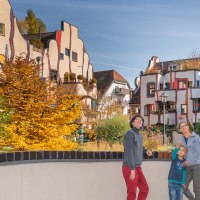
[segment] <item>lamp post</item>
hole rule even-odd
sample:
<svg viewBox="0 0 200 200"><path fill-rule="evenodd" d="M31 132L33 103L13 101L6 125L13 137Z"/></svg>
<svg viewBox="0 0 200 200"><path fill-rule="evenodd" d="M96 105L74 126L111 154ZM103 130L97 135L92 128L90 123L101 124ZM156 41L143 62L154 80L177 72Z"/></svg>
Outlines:
<svg viewBox="0 0 200 200"><path fill-rule="evenodd" d="M168 95L164 93L163 93L160 95L161 99L161 100L163 104L163 124L164 128L163 135L163 145L165 145L165 137L166 133L165 122L165 108L167 101L167 99Z"/></svg>
<svg viewBox="0 0 200 200"><path fill-rule="evenodd" d="M84 140L84 132L83 125L81 123L79 130L79 135L80 143L83 144Z"/></svg>

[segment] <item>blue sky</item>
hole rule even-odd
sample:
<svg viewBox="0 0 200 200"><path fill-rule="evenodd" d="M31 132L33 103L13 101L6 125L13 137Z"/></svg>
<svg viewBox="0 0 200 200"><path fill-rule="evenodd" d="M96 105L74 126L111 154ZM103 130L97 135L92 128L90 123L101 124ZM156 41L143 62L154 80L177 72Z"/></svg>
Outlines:
<svg viewBox="0 0 200 200"><path fill-rule="evenodd" d="M199 49L200 45L200 0L170 0L166 1L160 0L55 0L10 0L12 7L17 18L24 18L26 14L26 10L30 8L36 13L37 17L42 19L46 23L48 31L53 31L60 28L60 21L65 21L71 23L79 28L79 37L83 39L95 71L109 70L114 69L127 79L134 89L134 78L138 76L140 71L145 70L151 57L155 55L162 61L187 58L192 56L192 52L200 53Z"/></svg>

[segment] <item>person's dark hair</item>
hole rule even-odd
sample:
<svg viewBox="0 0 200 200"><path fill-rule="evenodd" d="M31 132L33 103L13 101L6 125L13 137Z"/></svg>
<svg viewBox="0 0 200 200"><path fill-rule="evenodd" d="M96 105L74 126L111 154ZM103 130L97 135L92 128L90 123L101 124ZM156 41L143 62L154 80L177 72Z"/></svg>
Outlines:
<svg viewBox="0 0 200 200"><path fill-rule="evenodd" d="M132 118L130 121L130 127L133 128L133 124L132 124L135 120L137 118L141 118L143 122L144 125L144 120L142 116L140 115L136 115L133 117Z"/></svg>

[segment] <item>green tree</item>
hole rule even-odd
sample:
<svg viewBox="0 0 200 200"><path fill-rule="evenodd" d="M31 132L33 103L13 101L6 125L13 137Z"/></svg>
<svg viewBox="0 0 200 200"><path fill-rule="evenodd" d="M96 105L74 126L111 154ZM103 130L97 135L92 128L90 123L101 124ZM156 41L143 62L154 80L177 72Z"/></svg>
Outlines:
<svg viewBox="0 0 200 200"><path fill-rule="evenodd" d="M197 124L196 122L195 130L194 130L199 136L200 134L200 122L198 122Z"/></svg>
<svg viewBox="0 0 200 200"><path fill-rule="evenodd" d="M47 32L46 26L44 22L39 18L37 18L35 13L30 9L27 10L27 15L25 19L21 19L17 21L18 26L19 30L22 35L29 34L36 34L43 33ZM30 43L36 47L38 48L42 48L43 46L43 45L40 38L36 37L34 37L30 39Z"/></svg>
<svg viewBox="0 0 200 200"><path fill-rule="evenodd" d="M100 122L96 127L96 133L100 139L105 141L108 142L111 147L112 147L113 144L116 143L120 142L121 143L125 132L130 129L129 125L129 121L127 117L121 115L117 115L110 119L106 119Z"/></svg>
<svg viewBox="0 0 200 200"><path fill-rule="evenodd" d="M46 32L46 26L41 19L37 18L36 17L35 13L30 9L27 10L27 15L25 19L25 23L27 28L27 33L30 34L39 34L37 33L41 32L39 33Z"/></svg>

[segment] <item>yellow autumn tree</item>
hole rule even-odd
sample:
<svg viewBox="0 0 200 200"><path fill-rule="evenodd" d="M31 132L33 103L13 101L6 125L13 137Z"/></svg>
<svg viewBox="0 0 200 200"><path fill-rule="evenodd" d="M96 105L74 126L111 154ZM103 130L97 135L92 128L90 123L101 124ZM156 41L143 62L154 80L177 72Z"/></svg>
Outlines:
<svg viewBox="0 0 200 200"><path fill-rule="evenodd" d="M70 150L76 148L77 144L70 140L70 135L77 129L77 125L73 122L80 117L82 110L81 97L73 93L62 85L52 83L48 80L45 80L40 77L40 66L36 64L34 60L29 61L21 57L17 57L14 63L7 61L2 68L2 72L0 74L0 96L4 99L1 112L10 113L10 118L6 127L6 138L4 133L0 135L0 146L10 146L15 150Z"/></svg>

